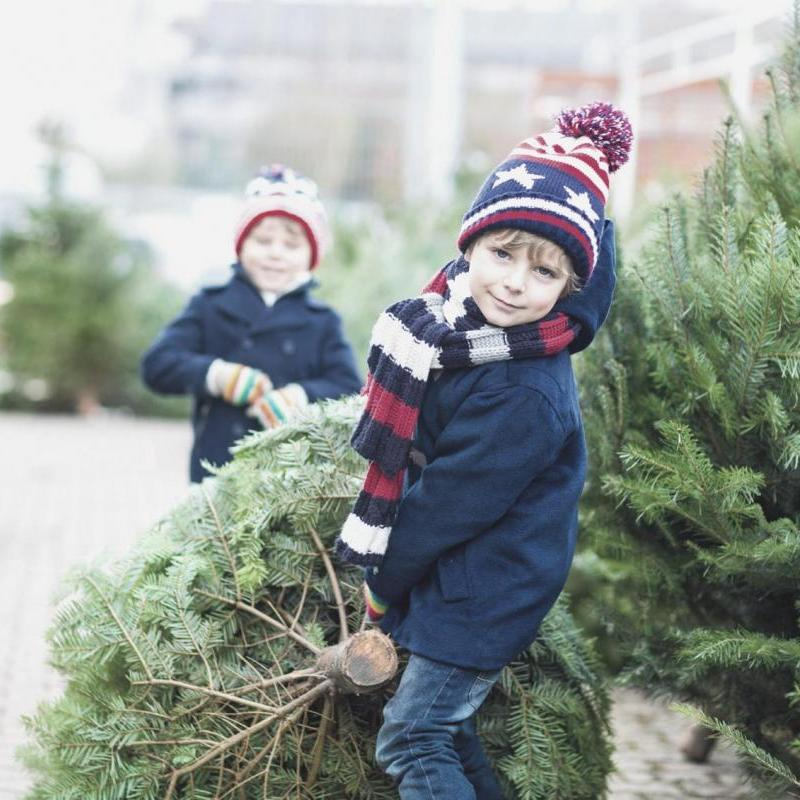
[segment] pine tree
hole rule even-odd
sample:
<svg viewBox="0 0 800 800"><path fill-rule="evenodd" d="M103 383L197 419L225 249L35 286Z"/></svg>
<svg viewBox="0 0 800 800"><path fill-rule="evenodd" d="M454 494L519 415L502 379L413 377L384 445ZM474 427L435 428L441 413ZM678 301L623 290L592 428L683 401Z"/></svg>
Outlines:
<svg viewBox="0 0 800 800"><path fill-rule="evenodd" d="M686 713L734 743L762 783L761 796L800 788L800 728L798 667L800 653L800 202L800 19L796 8L794 29L782 63L770 73L775 99L757 130L751 131L728 119L719 135L716 155L693 199L676 198L661 212L658 234L637 265L620 267L616 304L603 334L581 363L587 436L593 467L584 500L584 529L592 539L580 562L601 586L610 610L607 627L625 631L629 660L628 677L650 690L689 701L696 710Z"/></svg>
<svg viewBox="0 0 800 800"><path fill-rule="evenodd" d="M0 235L0 276L13 286L12 300L0 310L0 355L18 385L32 379L45 379L48 388L44 408L62 411L89 408L97 404L126 405L139 409L174 409L177 404L149 399L138 376L139 355L166 318L177 310L180 300L178 291L161 280L153 269L149 250L140 243L128 241L110 226L102 210L64 195L64 164L68 147L58 127L46 127L42 135L49 150L46 201L28 209L25 221Z"/></svg>
<svg viewBox="0 0 800 800"><path fill-rule="evenodd" d="M374 764L373 751L385 694L333 692L317 660L322 649L351 639L363 619L360 569L333 566L327 553L360 487L366 465L349 447L349 436L364 401L359 397L309 407L295 422L276 431L251 435L236 447L234 460L198 487L119 563L78 571L61 600L49 636L52 662L67 680L63 696L42 705L27 723L33 740L22 754L36 781L29 798L98 800L148 798L393 798L397 794ZM544 622L541 638L509 666L480 712L479 730L510 796L525 800L603 798L610 765L609 701L594 660L562 600Z"/></svg>

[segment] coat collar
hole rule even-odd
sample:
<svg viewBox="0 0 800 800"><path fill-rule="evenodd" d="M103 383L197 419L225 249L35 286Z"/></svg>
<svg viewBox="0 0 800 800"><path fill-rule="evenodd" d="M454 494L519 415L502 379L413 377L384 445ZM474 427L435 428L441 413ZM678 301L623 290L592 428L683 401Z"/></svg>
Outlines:
<svg viewBox="0 0 800 800"><path fill-rule="evenodd" d="M306 324L296 313L298 304L310 305L315 302L308 292L319 284L313 279L278 298L272 308L266 305L258 290L249 279L240 263L236 262L232 266L234 274L218 298L217 305L227 314L242 320L248 324L253 333L275 327L289 327Z"/></svg>

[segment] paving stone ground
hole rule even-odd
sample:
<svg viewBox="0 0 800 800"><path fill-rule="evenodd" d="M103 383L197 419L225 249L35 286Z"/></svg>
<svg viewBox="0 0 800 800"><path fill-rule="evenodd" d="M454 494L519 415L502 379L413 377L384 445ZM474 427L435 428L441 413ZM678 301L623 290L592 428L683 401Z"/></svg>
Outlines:
<svg viewBox="0 0 800 800"><path fill-rule="evenodd" d="M145 420L110 415L84 419L70 417L0 414L0 800L23 797L30 780L14 760L14 752L25 739L20 717L33 711L37 702L58 692L59 680L46 663L47 652L44 635L52 615L52 599L62 577L71 566L109 554L122 554L136 537L183 496L187 486L188 424L180 422ZM611 778L610 800L677 800L685 798L714 798L718 800L758 797L747 788L732 753L724 747L715 751L707 765L686 764L677 749L686 724L661 704L650 702L634 691L615 691L614 719L617 773Z"/></svg>

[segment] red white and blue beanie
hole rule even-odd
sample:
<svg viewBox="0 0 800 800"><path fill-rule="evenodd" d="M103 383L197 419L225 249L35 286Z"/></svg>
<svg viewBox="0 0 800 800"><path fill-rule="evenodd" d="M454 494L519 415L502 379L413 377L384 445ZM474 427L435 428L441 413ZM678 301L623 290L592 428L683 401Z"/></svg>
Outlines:
<svg viewBox="0 0 800 800"><path fill-rule="evenodd" d="M627 161L633 137L630 123L624 112L607 103L598 102L575 109L566 109L557 116L554 130L524 140L514 148L505 160L489 175L463 219L458 245L463 253L482 234L492 229L509 228L525 230L555 242L570 256L576 273L586 281L591 276L597 257L609 187L609 175Z"/></svg>
<svg viewBox="0 0 800 800"><path fill-rule="evenodd" d="M315 269L331 245L331 234L325 211L319 199L317 186L314 181L281 164L273 164L263 168L247 185L245 192L245 204L236 227L235 248L238 257L244 241L254 226L267 216L284 216L299 223L308 237L311 247L311 269Z"/></svg>

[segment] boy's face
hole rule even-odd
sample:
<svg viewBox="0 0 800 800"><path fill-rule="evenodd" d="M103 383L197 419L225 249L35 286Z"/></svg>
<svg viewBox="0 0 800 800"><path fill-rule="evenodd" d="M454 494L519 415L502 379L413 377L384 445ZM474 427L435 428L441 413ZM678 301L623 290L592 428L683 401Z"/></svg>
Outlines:
<svg viewBox="0 0 800 800"><path fill-rule="evenodd" d="M301 274L309 270L311 261L311 245L301 225L285 216L267 216L257 223L243 242L239 255L240 261L247 275L259 291L279 293L285 289Z"/></svg>
<svg viewBox="0 0 800 800"><path fill-rule="evenodd" d="M488 322L499 327L506 327L533 322L546 316L558 300L566 284L568 277L558 265L558 259L547 253L537 258L535 264L530 256L528 247L509 248L498 241L497 234L489 232L474 243L465 256L469 262L469 283L470 293ZM553 242L551 253L563 252Z"/></svg>

